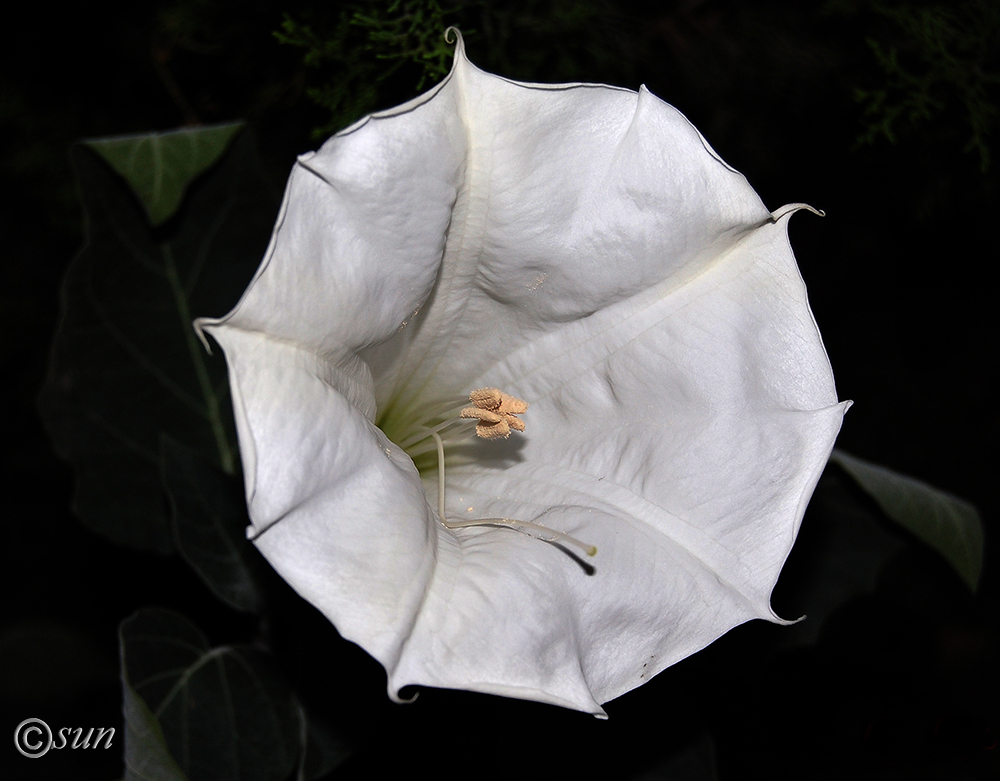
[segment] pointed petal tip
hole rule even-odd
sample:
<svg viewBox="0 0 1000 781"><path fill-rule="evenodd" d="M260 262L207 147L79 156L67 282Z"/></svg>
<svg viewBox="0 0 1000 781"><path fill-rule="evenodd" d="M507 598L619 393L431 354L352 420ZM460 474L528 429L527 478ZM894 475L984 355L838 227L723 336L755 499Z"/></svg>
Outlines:
<svg viewBox="0 0 1000 781"><path fill-rule="evenodd" d="M822 210L816 208L804 203L792 203L775 210L771 215L771 221L776 222L785 217L802 210L808 211L820 217L825 217L826 213Z"/></svg>
<svg viewBox="0 0 1000 781"><path fill-rule="evenodd" d="M203 318L196 318L191 324L198 338L201 342L208 354L213 355L211 345L205 333L205 329L217 324L218 321L212 318Z"/></svg>
<svg viewBox="0 0 1000 781"><path fill-rule="evenodd" d="M795 619L784 619L779 616L772 610L770 610L770 617L762 617L771 622L783 626L789 626L797 624L803 621L808 617L804 614Z"/></svg>

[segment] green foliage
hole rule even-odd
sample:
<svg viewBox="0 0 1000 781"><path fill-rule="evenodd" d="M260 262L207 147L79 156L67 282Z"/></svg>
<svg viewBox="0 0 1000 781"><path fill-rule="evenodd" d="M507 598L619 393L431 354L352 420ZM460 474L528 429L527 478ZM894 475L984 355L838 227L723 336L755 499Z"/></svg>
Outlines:
<svg viewBox="0 0 1000 781"><path fill-rule="evenodd" d="M412 2L394 0L384 12L376 7L368 16L357 11L350 23L365 29L376 58L400 64L412 61L422 66L423 72L416 86L417 91L421 90L429 79L434 80L442 78L447 72L453 49L452 45L446 43L443 33L446 24L444 20L445 13L435 0L419 0ZM388 73L392 72L393 63L389 65Z"/></svg>
<svg viewBox="0 0 1000 781"><path fill-rule="evenodd" d="M848 474L863 490L871 496L886 515L942 555L962 578L971 590L975 591L982 570L984 537L982 523L976 508L967 502L920 481L882 466L862 460L836 449L830 459Z"/></svg>
<svg viewBox="0 0 1000 781"><path fill-rule="evenodd" d="M306 781L325 776L351 753L341 736L308 720L304 709L269 657L256 648L245 645L212 646L200 629L181 615L168 610L144 608L120 624L119 639L125 722L125 781L286 781L295 769L295 779Z"/></svg>
<svg viewBox="0 0 1000 781"><path fill-rule="evenodd" d="M121 673L126 705L126 779L160 779L167 781L282 781L290 775L299 752L300 712L290 688L272 670L267 659L248 646L211 647L203 632L181 616L165 610L145 609L123 622L120 628Z"/></svg>
<svg viewBox="0 0 1000 781"><path fill-rule="evenodd" d="M175 545L182 556L214 594L229 607L242 612L258 612L263 608L262 583L271 570L246 536L247 517L242 481L239 476L227 474L207 458L164 433L161 439L161 472L163 487L169 497Z"/></svg>
<svg viewBox="0 0 1000 781"><path fill-rule="evenodd" d="M315 138L325 137L375 108L380 87L405 66L416 71L415 89L419 91L429 82L438 80L447 73L453 49L443 37L454 9L441 7L437 0L394 0L386 6L382 3L365 0L346 4L333 24L319 29L314 25L296 20L286 13L281 29L274 34L280 42L305 49L304 62L307 67L322 70L328 79L322 86L307 88L307 96L331 113L330 122L312 132Z"/></svg>
<svg viewBox="0 0 1000 781"><path fill-rule="evenodd" d="M123 712L125 730L124 747L125 781L189 781L170 754L161 726L156 717L140 696L130 684L123 664L122 672Z"/></svg>
<svg viewBox="0 0 1000 781"><path fill-rule="evenodd" d="M91 140L84 143L96 152L122 176L140 199L153 226L162 225L176 212L190 183L216 162L242 127L243 123L230 123L209 127L185 128L169 132Z"/></svg>
<svg viewBox="0 0 1000 781"><path fill-rule="evenodd" d="M251 141L245 134L235 140L227 153L192 186L173 220L154 228L129 184L86 146L78 146L73 152L87 218L88 242L68 270L63 287L63 312L53 344L50 370L39 399L42 417L58 451L76 467L75 511L91 528L120 543L162 552L173 548L173 536L161 485L161 436L166 432L228 474L237 472L237 456L224 361L207 355L191 327L194 314L226 312L239 298L266 248L276 209L258 166ZM194 159L160 156L164 179L178 184L204 163L206 145L217 150L218 129L208 128L185 133L213 135L208 145L186 139L181 145ZM132 149L145 146L135 140Z"/></svg>
<svg viewBox="0 0 1000 781"><path fill-rule="evenodd" d="M867 41L885 80L878 86L856 88L854 98L862 105L867 126L858 141L868 145L883 137L894 144L900 135L923 128L929 123L953 113L966 127L968 138L963 150L978 155L981 170L986 171L990 163L990 136L1000 112L1000 64L997 59L997 42L1000 38L1000 4L993 0L965 0L958 2L924 4L891 0L871 0L867 3L845 2L830 4L837 10L866 8L890 24L884 36L867 36Z"/></svg>

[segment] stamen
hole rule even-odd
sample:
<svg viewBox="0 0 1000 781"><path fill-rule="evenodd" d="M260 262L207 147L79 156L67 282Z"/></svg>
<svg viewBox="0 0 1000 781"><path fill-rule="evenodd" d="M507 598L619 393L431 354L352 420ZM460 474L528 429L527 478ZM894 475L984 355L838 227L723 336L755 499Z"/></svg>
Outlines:
<svg viewBox="0 0 1000 781"><path fill-rule="evenodd" d="M467 404L468 398L464 396L456 396L446 399L440 399L424 403L409 411L408 416L420 420L428 420L440 417L454 417L456 411Z"/></svg>
<svg viewBox="0 0 1000 781"><path fill-rule="evenodd" d="M433 433L439 433L447 427L454 426L469 425L459 419L451 418L440 423L428 429L422 429L398 443L401 448L411 454L411 458L413 454L410 450L411 446L416 444L426 439Z"/></svg>
<svg viewBox="0 0 1000 781"><path fill-rule="evenodd" d="M464 529L474 526L495 526L516 531L543 542L560 543L577 547L589 556L597 556L597 546L588 544L571 536L539 524L508 518L478 518L466 521L448 521L444 511L444 442L436 430L431 430L430 435L434 440L438 456L438 518L446 529ZM509 436L512 428L516 431L524 431L524 421L514 416L523 412L528 408L527 403L494 388L485 388L470 394L470 398L476 406L463 409L460 415L464 418L474 418L479 421L475 431L479 436L489 439ZM506 428L506 433L496 433L501 425ZM486 433L480 433L480 428L486 428Z"/></svg>
<svg viewBox="0 0 1000 781"><path fill-rule="evenodd" d="M452 529L486 526L508 528L544 542L574 546L589 556L596 556L597 548L566 534L536 523L507 518L488 518L453 521L447 520L445 513L445 473L444 440L463 439L471 435L474 423L476 436L487 439L507 438L511 431L525 432L525 423L518 416L528 409L528 403L496 388L483 388L472 391L467 398L439 399L419 406L409 411L407 417L413 422L410 434L396 443L413 459L437 450L438 476L438 516L443 526ZM466 406L471 401L473 406Z"/></svg>

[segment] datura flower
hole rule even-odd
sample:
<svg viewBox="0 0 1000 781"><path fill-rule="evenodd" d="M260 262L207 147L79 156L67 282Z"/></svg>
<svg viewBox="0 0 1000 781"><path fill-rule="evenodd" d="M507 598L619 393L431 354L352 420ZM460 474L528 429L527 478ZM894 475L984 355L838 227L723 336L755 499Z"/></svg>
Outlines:
<svg viewBox="0 0 1000 781"><path fill-rule="evenodd" d="M604 716L602 706L752 618L780 622L768 601L843 419L831 371L786 234L793 205L770 214L743 176L725 164L681 113L650 94L601 85L519 83L483 72L470 63L459 38L453 68L441 84L415 100L357 122L297 160L265 259L237 306L227 316L197 323L221 345L227 357L254 543L277 571L347 637L385 666L391 698L407 685L457 688L545 702Z"/></svg>

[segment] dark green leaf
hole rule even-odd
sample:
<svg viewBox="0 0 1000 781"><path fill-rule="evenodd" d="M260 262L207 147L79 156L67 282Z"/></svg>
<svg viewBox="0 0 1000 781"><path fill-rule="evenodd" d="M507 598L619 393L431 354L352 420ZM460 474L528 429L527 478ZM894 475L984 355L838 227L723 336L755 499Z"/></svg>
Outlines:
<svg viewBox="0 0 1000 781"><path fill-rule="evenodd" d="M158 723L168 753L189 781L283 781L294 771L300 732L299 710L291 690L273 672L265 657L254 649L240 645L211 648L204 634L182 616L165 610L144 609L122 623L120 633L123 684L126 689L126 707L130 696L142 699L146 713L133 701L137 722L126 727L127 735L135 734L133 752L126 751L131 778L176 778L168 775L143 776L146 766L167 773L155 728Z"/></svg>
<svg viewBox="0 0 1000 781"><path fill-rule="evenodd" d="M172 546L170 523L160 483L160 436L163 431L217 463L227 474L236 472L236 455L224 360L206 355L191 326L194 316L223 314L232 307L253 274L266 247L276 210L257 163L250 138L245 134L236 139L219 164L193 184L176 219L162 229L153 231L124 181L85 146L72 150L87 215L88 243L68 269L63 291L62 316L54 341L50 370L39 401L43 418L59 452L74 464L77 474L74 509L90 527L121 543L167 552Z"/></svg>
<svg viewBox="0 0 1000 781"><path fill-rule="evenodd" d="M125 728L125 744L124 751L125 773L124 781L188 781L170 754L160 725L143 700L128 683L123 667L123 705Z"/></svg>
<svg viewBox="0 0 1000 781"><path fill-rule="evenodd" d="M89 140L84 143L96 152L124 178L133 191L140 199L153 226L160 226L177 212L189 184L213 165L225 151L244 124L238 122L214 126L186 128L168 132Z"/></svg>
<svg viewBox="0 0 1000 781"><path fill-rule="evenodd" d="M982 568L983 550L983 528L978 512L970 503L913 478L852 456L836 449L830 459L838 465L867 493L872 497L886 515L943 555L972 590L976 589Z"/></svg>
<svg viewBox="0 0 1000 781"><path fill-rule="evenodd" d="M258 612L262 605L258 583L266 570L261 556L246 538L245 529L248 524L242 480L227 474L197 453L164 435L161 448L164 486L170 498L176 545L181 554L216 596L235 609L248 612Z"/></svg>

